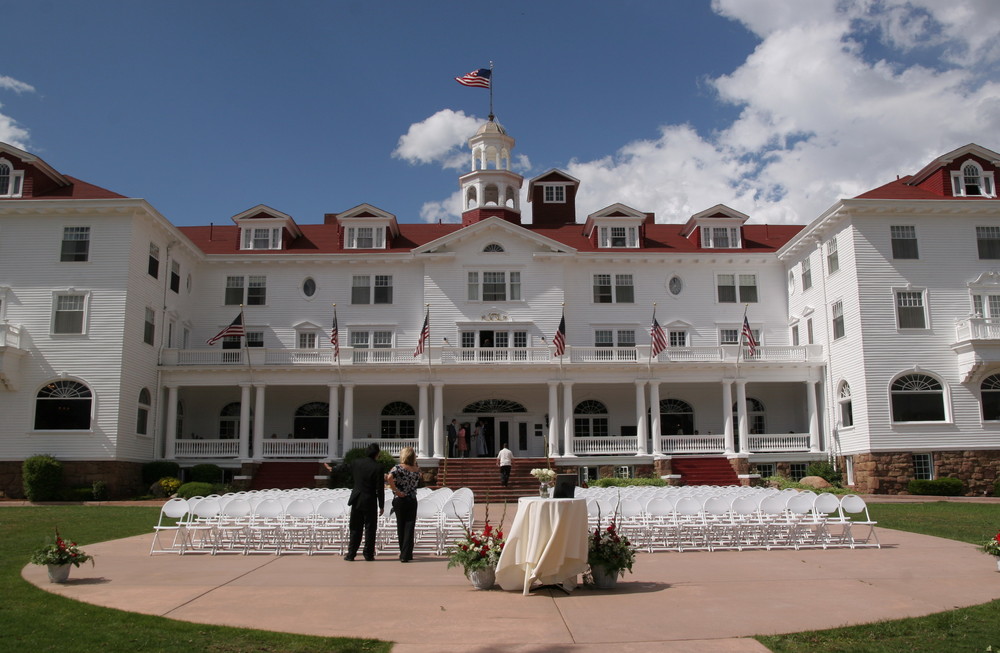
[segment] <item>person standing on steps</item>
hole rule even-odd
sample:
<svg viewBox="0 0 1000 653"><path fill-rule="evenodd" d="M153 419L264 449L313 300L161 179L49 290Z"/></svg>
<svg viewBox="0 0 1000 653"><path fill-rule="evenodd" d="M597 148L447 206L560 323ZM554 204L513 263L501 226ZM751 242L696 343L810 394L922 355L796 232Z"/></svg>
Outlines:
<svg viewBox="0 0 1000 653"><path fill-rule="evenodd" d="M453 419L447 427L448 457L455 457L457 453L457 444L458 432L457 419Z"/></svg>
<svg viewBox="0 0 1000 653"><path fill-rule="evenodd" d="M512 468L513 454L511 450L507 447L507 443L502 443L502 449L498 452L497 459L497 463L499 467L501 486L505 488L508 487L509 479Z"/></svg>
<svg viewBox="0 0 1000 653"><path fill-rule="evenodd" d="M364 535L363 557L367 561L373 561L375 556L375 548L376 530L378 518L384 511L384 479L382 466L376 460L380 450L378 444L372 443L367 446L364 457L356 459L352 464L353 487L348 503L351 507L349 522L349 544L345 560L354 561Z"/></svg>
<svg viewBox="0 0 1000 653"><path fill-rule="evenodd" d="M457 439L457 457L464 458L468 456L469 443L468 440L468 431L467 424L463 424L458 428Z"/></svg>

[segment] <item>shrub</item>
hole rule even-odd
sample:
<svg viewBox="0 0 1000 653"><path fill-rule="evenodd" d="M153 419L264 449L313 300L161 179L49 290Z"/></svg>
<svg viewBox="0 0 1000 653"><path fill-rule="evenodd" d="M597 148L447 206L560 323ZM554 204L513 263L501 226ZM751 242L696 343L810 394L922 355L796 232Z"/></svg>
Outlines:
<svg viewBox="0 0 1000 653"><path fill-rule="evenodd" d="M176 496L187 499L196 496L205 496L213 493L213 487L211 483L197 482L191 482L181 485L176 492Z"/></svg>
<svg viewBox="0 0 1000 653"><path fill-rule="evenodd" d="M822 478L832 484L840 484L842 480L842 473L834 468L834 465L829 461L812 461L805 470L805 476L817 476Z"/></svg>
<svg viewBox="0 0 1000 653"><path fill-rule="evenodd" d="M91 486L80 486L82 487L64 488L60 493L60 499L67 501L80 502L89 501L93 500L93 490Z"/></svg>
<svg viewBox="0 0 1000 653"><path fill-rule="evenodd" d="M61 499L63 470L62 463L49 455L37 455L27 458L22 465L23 490L29 501L48 501Z"/></svg>
<svg viewBox="0 0 1000 653"><path fill-rule="evenodd" d="M998 479L994 481L993 490L993 496L996 497L1000 497L1000 478L998 478Z"/></svg>
<svg viewBox="0 0 1000 653"><path fill-rule="evenodd" d="M178 478L172 477L165 477L158 480L158 483L165 494L165 496L170 496L176 493L183 483Z"/></svg>
<svg viewBox="0 0 1000 653"><path fill-rule="evenodd" d="M908 493L916 495L945 496L958 496L962 494L963 490L963 484L960 479L947 477L931 480L911 480L908 485Z"/></svg>
<svg viewBox="0 0 1000 653"><path fill-rule="evenodd" d="M180 465L172 461L153 461L144 464L142 468L142 475L143 485L147 487L151 485L158 480L165 477L180 477Z"/></svg>
<svg viewBox="0 0 1000 653"><path fill-rule="evenodd" d="M109 496L107 485L103 480L95 480L92 485L92 498L96 501L104 501L108 500Z"/></svg>
<svg viewBox="0 0 1000 653"><path fill-rule="evenodd" d="M200 464L194 466L188 470L187 478L189 482L197 482L213 484L222 482L223 474L221 467L214 464Z"/></svg>
<svg viewBox="0 0 1000 653"><path fill-rule="evenodd" d="M600 478L589 483L589 487L616 487L639 486L665 486L668 484L663 479L657 478Z"/></svg>

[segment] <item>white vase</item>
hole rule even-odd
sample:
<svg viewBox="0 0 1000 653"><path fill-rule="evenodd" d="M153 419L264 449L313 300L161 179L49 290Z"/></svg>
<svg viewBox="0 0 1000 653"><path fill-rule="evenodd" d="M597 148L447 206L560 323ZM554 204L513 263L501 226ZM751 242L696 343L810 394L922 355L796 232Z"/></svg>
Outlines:
<svg viewBox="0 0 1000 653"><path fill-rule="evenodd" d="M55 565L51 564L47 566L49 582L54 583L63 583L67 581L70 572L71 564L67 563L62 565Z"/></svg>
<svg viewBox="0 0 1000 653"><path fill-rule="evenodd" d="M995 556L997 567L998 572L1000 572L1000 556Z"/></svg>
<svg viewBox="0 0 1000 653"><path fill-rule="evenodd" d="M591 567L591 575L594 581L594 585L599 589L612 589L616 588L619 577L619 571L610 571L599 565Z"/></svg>
<svg viewBox="0 0 1000 653"><path fill-rule="evenodd" d="M495 583L495 568L489 566L481 568L467 571L466 575L476 590L487 590L492 588Z"/></svg>

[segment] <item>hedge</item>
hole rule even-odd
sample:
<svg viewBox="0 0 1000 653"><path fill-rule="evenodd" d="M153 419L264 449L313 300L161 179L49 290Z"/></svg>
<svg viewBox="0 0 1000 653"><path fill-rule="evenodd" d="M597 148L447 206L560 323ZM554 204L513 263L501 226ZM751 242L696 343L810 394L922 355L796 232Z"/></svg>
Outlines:
<svg viewBox="0 0 1000 653"><path fill-rule="evenodd" d="M22 465L23 492L29 501L47 501L58 500L62 499L63 469L62 463L49 455L38 455L27 458Z"/></svg>
<svg viewBox="0 0 1000 653"><path fill-rule="evenodd" d="M931 480L911 480L908 485L908 493L916 495L945 496L960 496L963 492L963 483L960 479L947 477Z"/></svg>

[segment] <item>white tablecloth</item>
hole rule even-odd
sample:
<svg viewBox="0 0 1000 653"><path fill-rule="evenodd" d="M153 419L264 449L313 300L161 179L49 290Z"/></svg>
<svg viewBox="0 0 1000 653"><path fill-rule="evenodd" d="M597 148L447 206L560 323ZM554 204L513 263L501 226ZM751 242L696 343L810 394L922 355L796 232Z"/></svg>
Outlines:
<svg viewBox="0 0 1000 653"><path fill-rule="evenodd" d="M521 589L527 595L534 580L544 584L561 584L584 572L587 567L588 514L585 499L546 499L523 496L518 503L518 511L507 535L507 540L496 570L496 580L503 590Z"/></svg>

